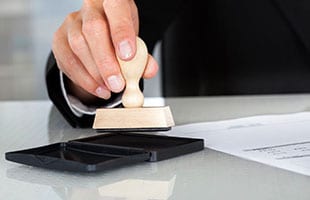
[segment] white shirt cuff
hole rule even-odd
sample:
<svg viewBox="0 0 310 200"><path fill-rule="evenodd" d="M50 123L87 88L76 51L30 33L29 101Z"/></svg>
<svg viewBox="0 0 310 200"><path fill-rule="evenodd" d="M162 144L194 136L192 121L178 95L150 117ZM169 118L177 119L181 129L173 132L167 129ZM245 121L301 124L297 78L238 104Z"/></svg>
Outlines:
<svg viewBox="0 0 310 200"><path fill-rule="evenodd" d="M81 117L85 114L88 115L95 115L95 114L97 107L91 106L87 106L82 103L79 99L67 93L64 83L64 75L60 70L60 73L61 89L64 97L70 109L76 116ZM117 106L121 104L121 95L119 95L114 101L108 104L102 106L102 107L107 108L112 108Z"/></svg>

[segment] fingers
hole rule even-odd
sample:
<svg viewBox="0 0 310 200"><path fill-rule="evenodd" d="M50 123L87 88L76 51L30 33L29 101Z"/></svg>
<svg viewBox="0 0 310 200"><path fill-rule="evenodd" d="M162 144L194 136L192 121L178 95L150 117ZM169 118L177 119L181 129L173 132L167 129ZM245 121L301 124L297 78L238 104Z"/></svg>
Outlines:
<svg viewBox="0 0 310 200"><path fill-rule="evenodd" d="M54 36L52 49L60 69L63 72L76 84L80 86L85 90L90 93L96 96L106 99L110 98L110 91L103 85L98 85L97 81L90 75L81 62L71 49L69 44L67 38L66 32L64 31L65 27L63 25L55 34ZM73 16L69 16L69 18Z"/></svg>
<svg viewBox="0 0 310 200"><path fill-rule="evenodd" d="M104 82L98 70L95 62L93 59L86 40L81 30L82 30L82 24L80 20L75 23L72 23L68 29L68 40L70 47L75 55L77 56L87 70L90 75L96 80L99 85L104 85Z"/></svg>
<svg viewBox="0 0 310 200"><path fill-rule="evenodd" d="M130 60L135 55L136 49L136 34L137 28L135 25L134 21L137 21L137 12L134 7L131 3L131 0L104 0L103 5L104 10L109 23L109 27L111 34L112 39L115 50L118 57L123 60Z"/></svg>
<svg viewBox="0 0 310 200"><path fill-rule="evenodd" d="M82 21L82 32L86 40L93 58L100 74L105 83L110 90L117 93L123 91L125 84L125 82L121 74L119 65L115 55L115 51L112 42L111 43L109 28L106 20L100 10L95 10L92 8L90 9L86 7L84 10Z"/></svg>
<svg viewBox="0 0 310 200"><path fill-rule="evenodd" d="M117 93L122 91L125 86L125 81L121 73L117 57L124 60L129 60L134 57L136 50L136 35L138 35L139 27L138 10L133 0L106 0L102 1L96 0L84 0L83 8L80 11L70 14L60 28L55 34L53 44L53 51L60 69L75 83L87 91L92 94L106 99L111 96L111 91ZM144 74L144 78L150 78L154 76L158 70L158 65L154 58L150 56Z"/></svg>
<svg viewBox="0 0 310 200"><path fill-rule="evenodd" d="M148 62L145 70L143 76L143 78L148 79L152 78L157 74L159 67L157 62L150 54L148 57Z"/></svg>
<svg viewBox="0 0 310 200"><path fill-rule="evenodd" d="M138 9L134 1L131 0L130 2L131 12L131 16L134 28L135 34L136 35L140 34L139 33L139 20Z"/></svg>

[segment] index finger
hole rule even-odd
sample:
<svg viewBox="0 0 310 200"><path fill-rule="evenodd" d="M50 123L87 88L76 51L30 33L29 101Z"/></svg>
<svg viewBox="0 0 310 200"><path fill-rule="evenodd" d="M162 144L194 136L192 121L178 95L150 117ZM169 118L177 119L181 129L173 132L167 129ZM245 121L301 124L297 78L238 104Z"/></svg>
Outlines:
<svg viewBox="0 0 310 200"><path fill-rule="evenodd" d="M114 47L117 55L120 59L125 60L130 60L135 55L136 51L136 36L134 24L134 20L132 14L132 8L130 4L130 0L104 0L103 5L108 22Z"/></svg>

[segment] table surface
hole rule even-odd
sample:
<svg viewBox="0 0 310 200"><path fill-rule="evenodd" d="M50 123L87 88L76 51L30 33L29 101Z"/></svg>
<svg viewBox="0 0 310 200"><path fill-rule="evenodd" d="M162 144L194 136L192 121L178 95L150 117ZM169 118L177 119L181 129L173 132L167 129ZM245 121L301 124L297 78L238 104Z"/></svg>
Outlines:
<svg viewBox="0 0 310 200"><path fill-rule="evenodd" d="M179 200L198 199L271 199L276 200L295 199L310 199L310 177L291 172L233 156L209 149L194 153L154 163L147 162L98 173L87 174L47 170L6 161L4 157L4 152L39 146L97 134L93 129L72 129L49 101L18 101L16 102L0 102L0 125L1 129L0 140L0 199L43 199L47 200L54 199L66 199L143 200L151 199L155 200L174 199ZM177 125L195 122L212 121L264 114L289 113L310 110L310 95L274 95L270 96L251 96L167 98L165 104L170 106Z"/></svg>

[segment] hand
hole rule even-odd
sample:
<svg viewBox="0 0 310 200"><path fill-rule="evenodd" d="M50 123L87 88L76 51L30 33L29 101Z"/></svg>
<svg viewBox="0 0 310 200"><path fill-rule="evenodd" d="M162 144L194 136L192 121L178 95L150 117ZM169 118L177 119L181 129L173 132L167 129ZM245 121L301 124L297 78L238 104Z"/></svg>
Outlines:
<svg viewBox="0 0 310 200"><path fill-rule="evenodd" d="M123 60L129 60L134 57L136 50L136 35L138 35L139 26L138 11L136 6L133 0L84 0L82 8L78 11L68 15L63 23L54 34L52 49L59 68L79 88L83 88L88 93L101 98L109 99L112 92L118 93L124 89L125 83L124 79L121 73L119 64L117 60L117 56ZM153 57L149 55L148 63L144 73L143 78L151 78L155 76L159 66Z"/></svg>

